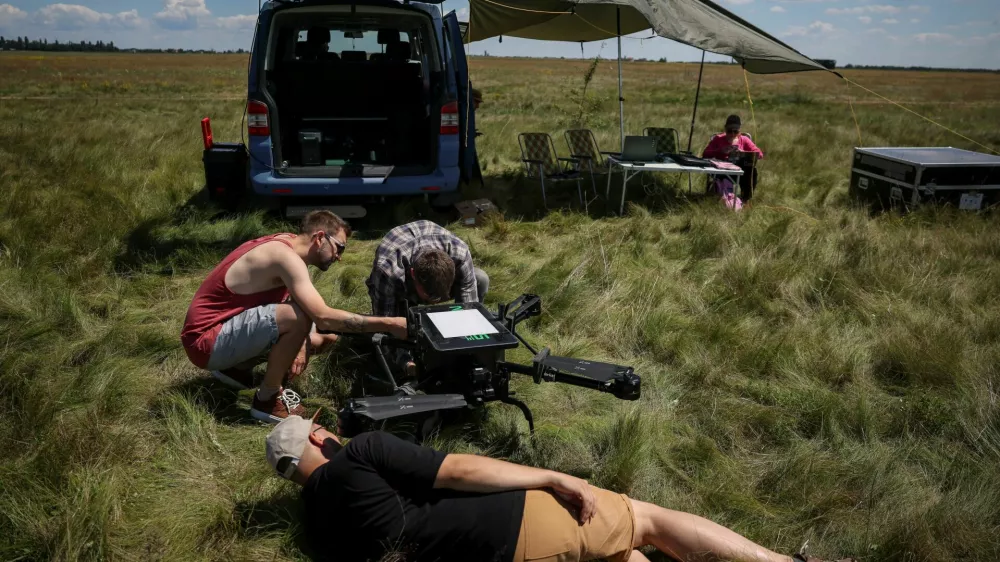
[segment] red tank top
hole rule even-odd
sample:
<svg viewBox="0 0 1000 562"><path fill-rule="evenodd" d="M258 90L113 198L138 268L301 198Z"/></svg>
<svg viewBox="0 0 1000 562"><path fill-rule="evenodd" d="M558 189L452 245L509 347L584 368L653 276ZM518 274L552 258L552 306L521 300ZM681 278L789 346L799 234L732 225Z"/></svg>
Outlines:
<svg viewBox="0 0 1000 562"><path fill-rule="evenodd" d="M228 255L211 272L197 291L187 312L181 335L181 342L190 360L198 367L205 368L211 355L215 340L225 321L249 309L268 304L282 302L288 295L287 287L278 287L260 292L242 295L232 292L225 283L225 277L232 264L252 249L265 243L273 241L280 241L291 247L290 240L276 238L290 234L280 233L255 239L244 243Z"/></svg>

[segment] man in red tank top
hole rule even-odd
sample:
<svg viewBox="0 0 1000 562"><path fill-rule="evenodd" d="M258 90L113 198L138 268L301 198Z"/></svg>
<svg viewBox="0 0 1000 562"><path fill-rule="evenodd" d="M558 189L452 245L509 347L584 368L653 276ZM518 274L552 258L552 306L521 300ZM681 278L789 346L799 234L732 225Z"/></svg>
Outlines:
<svg viewBox="0 0 1000 562"><path fill-rule="evenodd" d="M334 340L336 336L319 334L316 330L344 332L387 332L399 338L406 338L406 319L397 317L368 317L328 307L312 283L308 269L310 264L324 271L341 258L352 229L341 218L329 211L313 211L305 216L298 234L282 233L258 238L242 244L213 269L196 293L188 310L180 339L190 360L197 366L212 371L213 376L233 387L244 389L253 387L252 368L266 353L267 371L253 399L251 417L271 423L278 423L289 415L305 415L298 396L293 390L282 388L286 378L299 375L306 368L309 347L318 348Z"/></svg>

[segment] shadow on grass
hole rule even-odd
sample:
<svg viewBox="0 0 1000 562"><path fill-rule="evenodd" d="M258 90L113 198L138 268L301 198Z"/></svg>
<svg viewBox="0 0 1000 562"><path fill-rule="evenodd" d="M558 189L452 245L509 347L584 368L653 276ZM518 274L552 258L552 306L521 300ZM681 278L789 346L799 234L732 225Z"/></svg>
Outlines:
<svg viewBox="0 0 1000 562"><path fill-rule="evenodd" d="M221 423L233 425L256 425L261 423L250 417L248 407L252 391L237 391L224 385L206 373L205 376L186 380L172 386L168 390L183 396L194 405L203 408L207 411ZM245 392L246 396L241 405L241 396Z"/></svg>
<svg viewBox="0 0 1000 562"><path fill-rule="evenodd" d="M463 199L490 198L508 219L530 222L544 219L549 213L562 210L583 213L594 219L616 216L622 204L622 175L617 173L610 175L610 187L608 175L595 174L592 182L591 175L585 174L581 177L580 183L586 203L581 205L575 180L556 183L547 182L545 191L547 207L543 201L541 183L536 179L527 177L520 171L508 171L500 173L485 175L485 186L473 185L463 191ZM661 212L679 208L704 197L704 180L694 177L689 194L687 177L679 174L640 174L628 181L625 197L626 213L629 204L638 204L653 212Z"/></svg>
<svg viewBox="0 0 1000 562"><path fill-rule="evenodd" d="M233 519L240 535L247 539L254 539L269 535L285 535L302 555L311 560L329 560L331 555L318 552L312 547L302 524L305 520L305 513L302 503L297 494L292 496L286 495L278 495L261 501L243 501L236 504L233 509Z"/></svg>
<svg viewBox="0 0 1000 562"><path fill-rule="evenodd" d="M280 206L275 200L254 195L245 198L235 210L228 212L209 200L204 190L200 190L184 203L168 213L145 220L126 236L125 249L115 260L115 271L124 276L140 271L170 275L181 269L211 267L219 258L249 239L275 232L297 230L297 219L284 219ZM546 185L548 209L543 203L540 183L519 172L508 171L484 176L484 182L462 187L457 200L487 198L493 201L508 219L531 222L544 219L549 213L562 210L583 213L594 219L615 216L621 203L621 175L612 174L610 194L606 200L607 175L583 176L580 181L588 204L580 205L575 181ZM393 198L384 203L366 203L367 217L350 221L356 240L378 240L392 227L423 218L444 225L457 221L461 217L454 207L436 208L423 196ZM703 182L695 177L692 192L688 193L687 179L680 175L669 176L651 174L630 179L625 203L640 204L652 212L665 211L681 207L703 196ZM364 203L356 198L304 199L288 200L295 205L353 205Z"/></svg>

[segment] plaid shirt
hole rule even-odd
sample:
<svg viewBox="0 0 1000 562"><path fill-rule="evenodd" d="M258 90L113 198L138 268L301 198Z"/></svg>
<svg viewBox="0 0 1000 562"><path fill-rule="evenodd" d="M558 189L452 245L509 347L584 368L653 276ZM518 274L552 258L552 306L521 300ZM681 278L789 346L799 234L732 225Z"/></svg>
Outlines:
<svg viewBox="0 0 1000 562"><path fill-rule="evenodd" d="M450 255L455 263L455 278L452 290L452 297L457 303L478 301L477 288L471 254L466 243L444 228L430 221L420 220L391 229L376 250L371 276L366 281L371 299L373 316L405 316L404 300L417 305L417 296L413 294L407 281L408 273L413 262L420 252L431 249L439 249Z"/></svg>

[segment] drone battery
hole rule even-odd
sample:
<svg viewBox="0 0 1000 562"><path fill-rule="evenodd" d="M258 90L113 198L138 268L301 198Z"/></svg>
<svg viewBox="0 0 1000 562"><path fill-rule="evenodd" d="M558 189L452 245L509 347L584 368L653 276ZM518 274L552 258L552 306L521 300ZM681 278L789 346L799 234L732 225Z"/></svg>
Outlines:
<svg viewBox="0 0 1000 562"><path fill-rule="evenodd" d="M322 132L317 130L299 130L299 140L302 157L302 165L307 166L317 166L323 163L321 152L322 140Z"/></svg>

